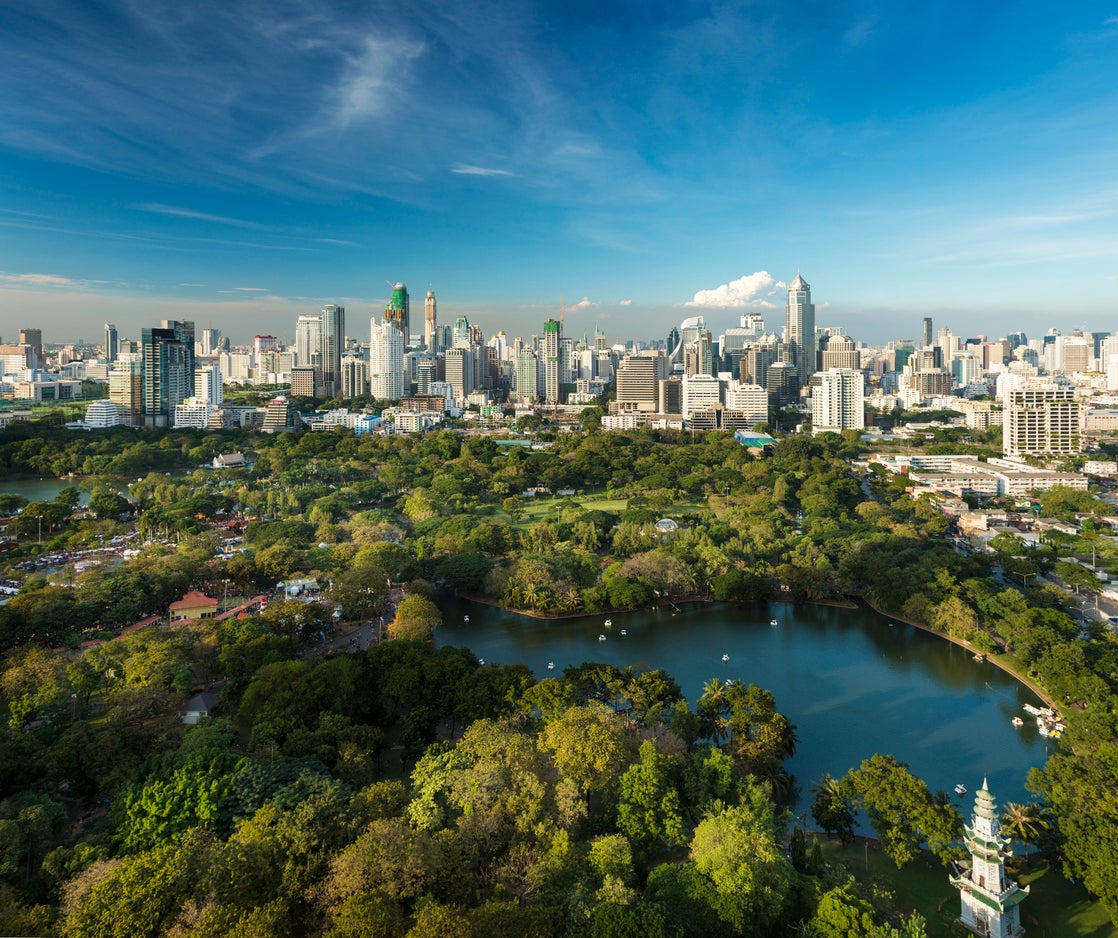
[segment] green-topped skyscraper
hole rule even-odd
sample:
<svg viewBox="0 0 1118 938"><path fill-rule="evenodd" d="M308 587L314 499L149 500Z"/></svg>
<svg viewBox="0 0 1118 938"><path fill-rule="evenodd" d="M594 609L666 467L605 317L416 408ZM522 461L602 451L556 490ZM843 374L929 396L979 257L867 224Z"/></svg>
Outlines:
<svg viewBox="0 0 1118 938"><path fill-rule="evenodd" d="M405 348L410 342L410 301L406 285L398 281L393 288L391 296L385 309L384 320L392 323L403 333Z"/></svg>

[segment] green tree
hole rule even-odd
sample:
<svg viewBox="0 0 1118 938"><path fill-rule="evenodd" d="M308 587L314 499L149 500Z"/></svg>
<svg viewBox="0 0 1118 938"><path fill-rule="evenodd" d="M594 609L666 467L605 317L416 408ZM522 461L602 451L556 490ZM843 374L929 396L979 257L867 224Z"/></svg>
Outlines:
<svg viewBox="0 0 1118 938"><path fill-rule="evenodd" d="M1002 811L1000 822L1003 835L1026 846L1026 862L1028 858L1028 845L1037 841L1050 826L1042 808L1034 803L1025 804L1014 802L1007 802Z"/></svg>
<svg viewBox="0 0 1118 938"><path fill-rule="evenodd" d="M909 771L907 765L888 755L877 754L848 772L844 782L858 807L865 811L885 853L899 868L916 857L925 840L929 849L945 863L957 854L953 845L962 836L962 817L953 806L933 796L922 781Z"/></svg>
<svg viewBox="0 0 1118 938"><path fill-rule="evenodd" d="M539 747L550 755L562 776L573 781L584 796L589 807L593 793L609 794L616 788L618 779L629 759L623 732L615 715L601 705L572 707L546 725L539 736Z"/></svg>
<svg viewBox="0 0 1118 938"><path fill-rule="evenodd" d="M814 795L811 810L813 819L829 835L833 832L838 834L843 844L853 843L854 837L853 823L854 815L840 782L825 772L813 787Z"/></svg>
<svg viewBox="0 0 1118 938"><path fill-rule="evenodd" d="M392 638L404 640L429 640L435 629L443 623L441 611L434 603L425 597L413 594L408 596L398 604L395 617L389 625L389 631Z"/></svg>
<svg viewBox="0 0 1118 938"><path fill-rule="evenodd" d="M679 795L669 776L668 761L650 740L640 745L639 755L640 761L627 769L620 779L620 798L618 806L618 826L633 842L650 847L654 845L679 846L685 842L683 813Z"/></svg>
<svg viewBox="0 0 1118 938"><path fill-rule="evenodd" d="M850 886L840 885L823 894L811 923L817 938L879 938L881 931L872 906L854 893Z"/></svg>
<svg viewBox="0 0 1118 938"><path fill-rule="evenodd" d="M720 919L738 934L750 936L766 936L783 914L790 899L794 872L784 856L781 840L783 821L765 795L754 788L747 801L701 822L695 830L691 845L691 857L697 869L713 883L716 895L715 909Z"/></svg>

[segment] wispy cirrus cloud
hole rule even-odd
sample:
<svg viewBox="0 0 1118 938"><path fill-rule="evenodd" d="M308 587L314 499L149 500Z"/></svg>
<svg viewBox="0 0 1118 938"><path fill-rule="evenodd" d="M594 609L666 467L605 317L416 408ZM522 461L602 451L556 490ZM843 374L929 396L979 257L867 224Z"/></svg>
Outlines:
<svg viewBox="0 0 1118 938"><path fill-rule="evenodd" d="M424 52L424 43L402 39L366 35L359 49L348 55L345 70L337 84L327 91L330 124L336 128L345 128L381 117L390 111L404 96L400 86L407 82L411 62Z"/></svg>
<svg viewBox="0 0 1118 938"><path fill-rule="evenodd" d="M486 167L469 164L458 164L450 170L451 173L456 174L486 177L506 177L516 175L508 170Z"/></svg>
<svg viewBox="0 0 1118 938"><path fill-rule="evenodd" d="M146 203L135 206L138 210L149 213L161 215L215 223L251 229L263 229L267 227L257 222L207 213L187 208L156 203Z"/></svg>

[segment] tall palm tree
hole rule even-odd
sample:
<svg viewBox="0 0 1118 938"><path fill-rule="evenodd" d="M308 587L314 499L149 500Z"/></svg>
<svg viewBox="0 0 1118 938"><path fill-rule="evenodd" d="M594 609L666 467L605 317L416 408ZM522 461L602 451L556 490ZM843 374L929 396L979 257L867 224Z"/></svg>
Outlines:
<svg viewBox="0 0 1118 938"><path fill-rule="evenodd" d="M1022 804L1008 801L1004 806L1000 821L1003 833L1012 840L1020 841L1026 848L1026 862L1028 858L1028 844L1037 840L1041 833L1049 828L1049 823L1045 816L1041 807L1034 803Z"/></svg>
<svg viewBox="0 0 1118 938"><path fill-rule="evenodd" d="M703 693L696 704L696 711L700 717L703 734L709 736L713 739L715 746L721 746L722 739L728 735L730 723L729 718L729 704L723 682L716 677L712 677L704 684Z"/></svg>

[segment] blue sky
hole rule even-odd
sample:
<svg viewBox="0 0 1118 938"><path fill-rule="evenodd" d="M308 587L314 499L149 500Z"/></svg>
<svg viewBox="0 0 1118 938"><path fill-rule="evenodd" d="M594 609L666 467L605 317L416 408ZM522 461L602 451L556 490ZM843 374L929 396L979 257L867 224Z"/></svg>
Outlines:
<svg viewBox="0 0 1118 938"><path fill-rule="evenodd" d="M341 301L351 336L386 302L386 280L408 282L416 308L430 283L438 294L441 318L464 312L487 330L529 335L565 301L568 333L603 328L612 339L663 335L678 319L701 311L717 332L747 308L761 309L775 328L783 321L783 285L801 268L813 287L819 325L839 325L866 342L916 335L925 314L963 334L1118 328L1118 3L734 3L436 2L169 0L0 0L0 334L6 341L20 326L41 326L47 341L96 337L108 318L128 337L162 318L192 318L242 340L261 330L290 336L296 314Z"/></svg>

